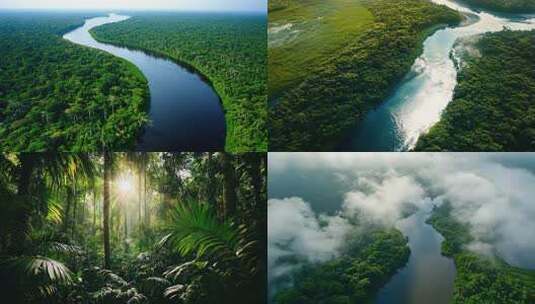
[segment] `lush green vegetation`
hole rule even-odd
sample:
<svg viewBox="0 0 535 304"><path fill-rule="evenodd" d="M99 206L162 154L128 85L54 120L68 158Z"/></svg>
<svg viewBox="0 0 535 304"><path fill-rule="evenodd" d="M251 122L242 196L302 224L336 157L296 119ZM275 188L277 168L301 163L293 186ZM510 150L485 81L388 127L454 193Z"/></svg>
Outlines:
<svg viewBox="0 0 535 304"><path fill-rule="evenodd" d="M332 55L329 62L318 66L304 81L277 97L270 109L270 150L327 150L335 146L349 129L354 126L365 113L383 101L396 83L405 75L421 51L423 39L440 25L457 24L462 18L458 13L443 6L439 6L424 0L360 0L361 4L374 16L374 22L363 28L363 32L349 45Z"/></svg>
<svg viewBox="0 0 535 304"><path fill-rule="evenodd" d="M406 263L410 254L410 250L407 245L407 239L397 230L378 230L352 236L343 255L333 260L318 264L307 264L295 273L293 277L294 286L280 291L275 295L275 302L281 304L322 303L342 304L359 303L371 297L376 290L380 287L401 267Z"/></svg>
<svg viewBox="0 0 535 304"><path fill-rule="evenodd" d="M268 92L272 99L284 90L296 85L313 72L318 66L322 66L332 60L332 54L353 42L373 20L372 14L357 1L349 0L310 0L306 1L291 1L283 8L277 9L269 13L268 60L269 67L268 74Z"/></svg>
<svg viewBox="0 0 535 304"><path fill-rule="evenodd" d="M226 142L226 151L267 151L266 68L266 42L267 38L266 19L265 15L180 13L150 14L136 16L124 22L109 24L93 29L92 33L98 41L141 49L168 57L191 66L207 77L212 83L222 100L225 111L227 129Z"/></svg>
<svg viewBox="0 0 535 304"><path fill-rule="evenodd" d="M473 240L470 234L469 226L460 223L452 214L452 209L450 203L445 203L439 207L435 208L428 222L445 237L442 248L444 254L453 258L457 269L457 275L455 281L453 303L465 304L476 303L535 303L535 272L510 266L498 257L491 258L468 251L463 247Z"/></svg>
<svg viewBox="0 0 535 304"><path fill-rule="evenodd" d="M463 59L466 63L458 75L458 84L455 90L454 97L443 113L440 122L433 126L429 132L420 138L415 149L421 151L535 151L535 105L534 101L535 91L535 31L527 32L516 32L507 30L502 32L485 34L475 44L481 55L465 55Z"/></svg>
<svg viewBox="0 0 535 304"><path fill-rule="evenodd" d="M83 24L86 15L70 13L0 13L0 149L4 151L38 151L49 150L72 151L94 151L103 149L126 150L132 147L138 133L147 120L145 109L148 99L148 88L145 78L132 64L102 52L75 45L62 39L61 35Z"/></svg>
<svg viewBox="0 0 535 304"><path fill-rule="evenodd" d="M277 10L286 8L289 5L290 1L291 0L269 0L268 3L268 10L270 13Z"/></svg>
<svg viewBox="0 0 535 304"><path fill-rule="evenodd" d="M513 13L534 12L535 10L535 0L462 0L471 5L482 7L497 11L509 12Z"/></svg>
<svg viewBox="0 0 535 304"><path fill-rule="evenodd" d="M157 304L266 303L267 234L266 229L266 155L255 153L235 155L224 153L129 153L74 154L9 153L0 155L0 288L3 300L12 303L45 304L65 303L82 304L125 304L144 303Z"/></svg>

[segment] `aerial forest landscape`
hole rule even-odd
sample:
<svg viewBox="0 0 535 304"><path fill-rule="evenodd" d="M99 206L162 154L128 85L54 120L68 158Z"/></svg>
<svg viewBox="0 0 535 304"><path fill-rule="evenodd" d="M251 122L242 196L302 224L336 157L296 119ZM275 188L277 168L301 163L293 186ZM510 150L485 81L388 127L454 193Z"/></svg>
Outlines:
<svg viewBox="0 0 535 304"><path fill-rule="evenodd" d="M268 303L287 304L309 303L444 304L488 303L527 304L535 302L535 272L534 213L535 153L270 153L268 166Z"/></svg>
<svg viewBox="0 0 535 304"><path fill-rule="evenodd" d="M266 155L257 153L233 154L223 152L107 153L88 154L72 153L4 153L0 155L0 287L3 303L48 304L56 303L103 304L165 303L194 304L229 303L266 303Z"/></svg>
<svg viewBox="0 0 535 304"><path fill-rule="evenodd" d="M346 1L342 0L271 0L268 7L268 94L270 151L533 151L535 123L533 119L535 78L533 73L535 36L535 0L397 0L393 1L371 0Z"/></svg>
<svg viewBox="0 0 535 304"><path fill-rule="evenodd" d="M180 2L178 8L159 8L157 0L154 7L136 9L136 1L117 9L104 10L101 6L71 9L56 8L53 4L59 2L66 7L65 1L52 1L37 9L0 9L0 138L0 148L4 151L49 151L90 152L104 149L112 151L231 151L236 152L267 151L266 70L266 14L261 1L253 1L254 5L244 5L242 0L222 7L217 1L205 0L189 6Z"/></svg>

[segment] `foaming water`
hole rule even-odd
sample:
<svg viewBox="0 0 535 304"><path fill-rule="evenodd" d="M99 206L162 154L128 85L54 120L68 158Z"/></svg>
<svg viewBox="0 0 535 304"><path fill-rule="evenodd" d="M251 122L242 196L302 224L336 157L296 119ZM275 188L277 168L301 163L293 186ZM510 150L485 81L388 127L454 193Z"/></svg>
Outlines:
<svg viewBox="0 0 535 304"><path fill-rule="evenodd" d="M382 105L368 114L340 145L339 149L347 151L401 151L413 149L420 135L426 133L433 125L439 121L441 114L453 97L454 90L457 84L457 72L454 62L456 54L452 50L457 39L485 33L501 31L505 28L513 30L526 30L535 29L535 18L518 15L500 16L486 12L476 12L453 1L447 0L431 0L437 4L442 4L468 15L470 19L477 17L477 21L458 27L441 29L425 40L422 55L416 60L407 76L401 82L390 98L385 101Z"/></svg>
<svg viewBox="0 0 535 304"><path fill-rule="evenodd" d="M203 151L222 150L225 142L225 123L224 114L219 97L212 88L200 75L185 68L168 59L160 58L140 51L98 42L91 35L89 31L98 26L110 23L120 22L130 18L126 16L111 14L107 17L97 17L86 20L84 25L64 35L64 38L74 43L102 50L129 61L138 67L148 81L150 93L150 101L148 113L150 122L144 129L136 144L136 150L143 151Z"/></svg>

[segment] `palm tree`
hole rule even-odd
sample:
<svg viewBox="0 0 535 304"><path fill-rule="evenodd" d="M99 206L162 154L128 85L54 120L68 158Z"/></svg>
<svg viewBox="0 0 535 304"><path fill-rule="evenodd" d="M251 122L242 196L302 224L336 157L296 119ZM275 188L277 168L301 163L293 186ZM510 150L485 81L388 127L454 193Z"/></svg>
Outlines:
<svg viewBox="0 0 535 304"><path fill-rule="evenodd" d="M104 268L109 269L111 264L110 259L110 238L109 225L110 203L110 189L111 173L111 169L113 162L113 155L109 152L104 152L104 166L103 205L103 226L104 248Z"/></svg>
<svg viewBox="0 0 535 304"><path fill-rule="evenodd" d="M23 302L27 300L25 296L35 297L36 295L47 296L55 293L57 284L68 284L72 282L70 270L62 263L38 254L56 253L76 250L74 246L36 239L31 236L31 219L34 214L44 214L47 219L57 222L61 217L61 212L56 201L40 201L41 194L39 185L47 182L56 193L70 181L70 177L77 175L91 178L94 173L94 168L89 155L85 154L29 153L10 153L0 155L0 162L2 169L10 172L13 176L12 181L16 186L16 191L2 190L2 200L6 208L2 208L1 220L6 226L2 228L3 243L0 262L0 274L4 290L3 294L15 296L15 302Z"/></svg>
<svg viewBox="0 0 535 304"><path fill-rule="evenodd" d="M207 262L202 265L212 265L215 271L228 279L229 288L227 292L231 294L241 289L242 294L246 294L247 286L254 286L257 282L259 277L264 277L261 272L262 263L257 254L259 245L257 233L254 228L246 225L237 225L229 219L222 221L218 219L212 209L213 207L206 204L192 203L184 203L176 206L171 213L171 223L167 228L168 234L161 239L159 246L169 245L173 248L182 256L195 255L195 260L172 268L164 274L168 279L177 278L183 271L185 267L197 265L203 260ZM166 296L172 298L182 291L181 284L168 287L166 291Z"/></svg>
<svg viewBox="0 0 535 304"><path fill-rule="evenodd" d="M18 211L15 216L19 232L13 235L13 239L10 245L10 254L15 255L20 255L24 253L27 238L30 227L30 217L37 207L37 193L33 193L32 185L34 178L38 177L49 182L51 187L57 190L69 183L70 177L75 176L77 174L82 177L93 178L95 170L88 154L58 153L16 153L18 154L3 155L4 163L6 158L10 158L14 159L9 166L15 174L16 192L16 200L18 203Z"/></svg>

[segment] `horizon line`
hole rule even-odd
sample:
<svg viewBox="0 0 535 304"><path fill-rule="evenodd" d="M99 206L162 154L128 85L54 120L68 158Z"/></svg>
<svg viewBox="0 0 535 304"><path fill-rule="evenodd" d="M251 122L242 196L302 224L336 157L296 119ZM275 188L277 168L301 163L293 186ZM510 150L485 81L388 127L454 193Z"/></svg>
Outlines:
<svg viewBox="0 0 535 304"><path fill-rule="evenodd" d="M86 10L99 11L109 11L113 10L120 11L162 11L185 12L228 12L263 13L267 14L267 10L230 10L222 9L224 10L208 9L203 10L199 9L191 9L169 8L65 8L53 7L49 8L39 7L0 7L0 11L3 10L22 10L49 11L53 10L72 11L82 11Z"/></svg>

